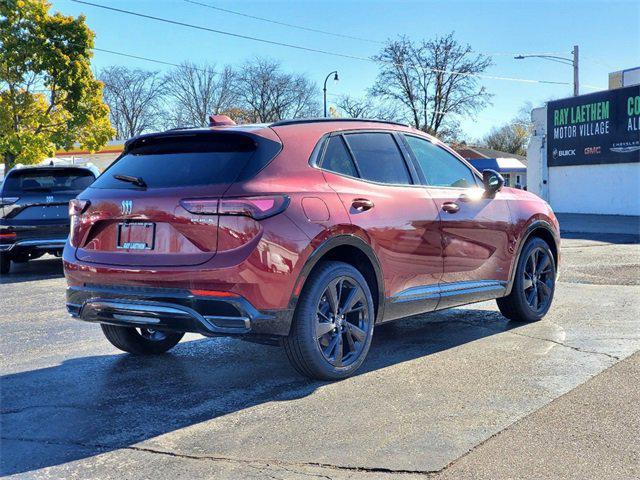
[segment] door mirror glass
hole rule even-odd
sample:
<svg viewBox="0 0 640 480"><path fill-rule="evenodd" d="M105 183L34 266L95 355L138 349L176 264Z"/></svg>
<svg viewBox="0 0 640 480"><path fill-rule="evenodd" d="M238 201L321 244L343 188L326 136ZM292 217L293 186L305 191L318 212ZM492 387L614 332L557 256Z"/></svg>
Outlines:
<svg viewBox="0 0 640 480"><path fill-rule="evenodd" d="M504 185L505 181L503 177L499 173L494 170L488 169L482 171L483 177L483 181L484 187L487 192L492 194L501 190Z"/></svg>

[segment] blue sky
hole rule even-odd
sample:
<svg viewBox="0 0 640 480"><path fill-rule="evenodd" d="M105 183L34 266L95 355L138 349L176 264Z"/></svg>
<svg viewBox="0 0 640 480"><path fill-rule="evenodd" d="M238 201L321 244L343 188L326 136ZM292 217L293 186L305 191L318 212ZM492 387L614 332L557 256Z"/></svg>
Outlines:
<svg viewBox="0 0 640 480"><path fill-rule="evenodd" d="M475 51L494 55L494 64L487 73L498 76L572 82L572 67L538 59L514 60L512 53L554 52L568 57L574 44L580 45L581 83L607 88L608 72L640 65L640 4L637 0L621 1L369 1L239 1L197 0L200 2L285 22L381 42L402 33L413 39L429 38L454 31L459 42L469 43ZM187 60L220 64L239 64L248 58L258 55L280 60L285 69L306 74L318 84L318 101L322 99L321 85L327 73L337 69L340 73L340 83L328 85L331 93L362 95L376 78L377 66L373 63L301 51L157 22L75 3L70 0L52 0L52 9L71 15L86 14L88 26L96 32L96 47L177 63ZM217 11L180 0L88 0L96 3L212 28L361 57L369 57L378 51L382 45L369 41L353 40L300 30ZM481 81L493 96L492 103L474 118L461 119L465 138L480 138L492 128L513 117L526 101L538 107L547 99L569 96L572 92L572 86L535 84L485 79ZM93 64L97 68L116 64L162 71L169 67L96 51ZM582 88L582 94L595 90Z"/></svg>

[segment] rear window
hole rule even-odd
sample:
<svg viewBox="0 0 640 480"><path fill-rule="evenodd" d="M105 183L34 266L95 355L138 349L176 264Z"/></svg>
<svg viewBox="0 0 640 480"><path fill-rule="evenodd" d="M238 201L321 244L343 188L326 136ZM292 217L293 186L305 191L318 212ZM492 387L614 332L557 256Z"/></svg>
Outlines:
<svg viewBox="0 0 640 480"><path fill-rule="evenodd" d="M402 155L392 135L385 133L358 133L345 135L345 137L353 153L362 178L371 181L390 184L411 184L411 179Z"/></svg>
<svg viewBox="0 0 640 480"><path fill-rule="evenodd" d="M115 179L115 174L141 178L148 188L159 188L230 183L236 181L256 154L258 146L253 138L241 135L216 134L212 135L173 137L151 137L134 143L128 152L108 168L91 187L96 188L122 189L137 188L132 184Z"/></svg>
<svg viewBox="0 0 640 480"><path fill-rule="evenodd" d="M46 193L61 192L79 192L91 185L95 178L90 171L82 169L76 169L57 168L53 169L43 169L13 170L5 180L2 186L2 196L8 196L17 195L28 192L42 192Z"/></svg>
<svg viewBox="0 0 640 480"><path fill-rule="evenodd" d="M329 139L323 160L322 167L327 170L338 173L354 177L359 177L350 154L347 150L343 140L341 136L334 136Z"/></svg>

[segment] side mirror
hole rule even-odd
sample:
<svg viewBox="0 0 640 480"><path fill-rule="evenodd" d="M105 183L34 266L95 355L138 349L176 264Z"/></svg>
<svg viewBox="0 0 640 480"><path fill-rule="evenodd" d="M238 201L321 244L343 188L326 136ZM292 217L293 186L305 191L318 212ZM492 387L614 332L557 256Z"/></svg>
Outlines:
<svg viewBox="0 0 640 480"><path fill-rule="evenodd" d="M483 182L485 191L490 194L494 194L500 190L501 190L504 185L505 181L503 177L499 173L494 170L489 169L485 169L482 173L483 177Z"/></svg>

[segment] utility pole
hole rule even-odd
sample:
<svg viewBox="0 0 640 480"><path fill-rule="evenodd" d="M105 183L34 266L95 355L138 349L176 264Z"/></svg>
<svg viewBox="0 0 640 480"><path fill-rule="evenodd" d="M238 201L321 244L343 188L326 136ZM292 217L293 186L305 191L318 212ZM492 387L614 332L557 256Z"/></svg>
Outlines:
<svg viewBox="0 0 640 480"><path fill-rule="evenodd" d="M578 45L574 45L572 53L572 58L558 56L545 54L536 54L518 55L514 56L515 59L520 60L528 58L541 58L571 66L573 67L573 96L579 96L579 49Z"/></svg>
<svg viewBox="0 0 640 480"><path fill-rule="evenodd" d="M573 67L574 89L574 96L579 96L579 49L578 45L574 45L573 52Z"/></svg>

